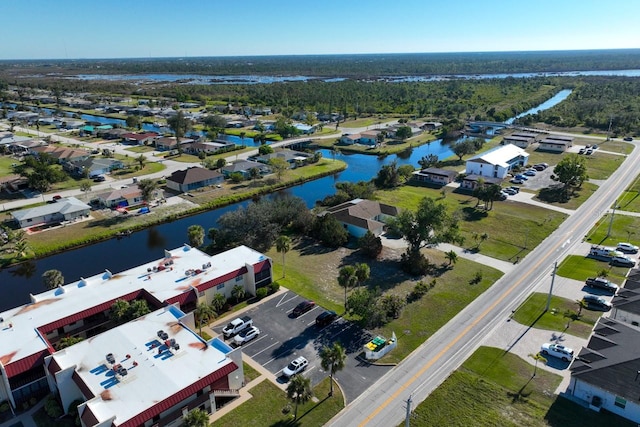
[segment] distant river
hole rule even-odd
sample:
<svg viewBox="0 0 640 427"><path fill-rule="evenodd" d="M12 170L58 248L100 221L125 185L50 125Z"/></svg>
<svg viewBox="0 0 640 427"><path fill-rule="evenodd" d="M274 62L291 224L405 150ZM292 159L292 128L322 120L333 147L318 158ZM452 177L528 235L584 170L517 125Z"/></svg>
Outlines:
<svg viewBox="0 0 640 427"><path fill-rule="evenodd" d="M142 83L169 82L183 84L213 85L220 84L264 84L316 80L326 82L337 82L349 79L345 77L334 77L330 78L309 76L230 75L162 74L80 74L73 76L65 76L69 79L93 80L130 81ZM475 80L488 79L521 78L556 76L615 76L640 77L640 70L634 69L630 70L613 70L575 71L540 73L511 73L477 74L416 75L402 76L382 76L368 79L371 81L398 82L421 82L463 79L471 79Z"/></svg>
<svg viewBox="0 0 640 427"><path fill-rule="evenodd" d="M28 302L30 293L39 293L45 290L40 276L49 269L58 269L63 273L66 282L78 280L82 277L89 277L107 269L113 272L122 271L163 256L164 250L179 247L187 241L187 228L195 224L203 226L206 230L215 226L220 215L246 205L250 202L246 201L171 222L148 228L121 239L114 238L109 240L33 261L26 262L10 268L0 270L0 312ZM451 143L436 140L430 143L415 148L407 152L382 158L375 156L359 154L338 154L335 158L347 162L347 169L337 174L319 179L278 192L268 197L290 194L302 198L310 208L318 200L335 193L335 182L354 182L373 179L382 166L397 160L398 165L410 164L417 167L419 159L429 154L436 154L440 160L452 156ZM563 91L530 112L550 108L565 99L570 93ZM334 156L330 150L320 150L325 158Z"/></svg>

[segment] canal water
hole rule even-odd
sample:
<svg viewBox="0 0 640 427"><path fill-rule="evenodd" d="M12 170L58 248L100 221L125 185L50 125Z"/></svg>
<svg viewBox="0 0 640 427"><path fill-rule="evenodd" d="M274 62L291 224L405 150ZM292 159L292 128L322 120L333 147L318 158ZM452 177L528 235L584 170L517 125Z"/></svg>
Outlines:
<svg viewBox="0 0 640 427"><path fill-rule="evenodd" d="M78 280L82 277L89 277L107 269L113 272L122 271L163 256L165 249L172 249L187 242L187 228L192 225L200 225L207 229L215 226L220 215L246 205L250 202L246 201L145 229L121 239L113 239L54 255L35 261L29 261L13 267L0 270L0 312L28 302L30 293L35 294L45 290L41 277L44 272L51 269L59 269L67 282ZM397 160L398 165L410 164L417 168L419 159L429 154L436 154L440 160L453 155L450 144L439 139L430 143L412 149L404 153L382 157L368 155L343 153L335 154L335 158L347 163L347 169L339 173L284 190L276 194L289 194L302 198L310 208L318 200L335 193L335 182L356 182L373 178L382 166ZM548 101L532 110L551 108L567 96L560 97L552 104ZM333 158L334 154L329 150L320 150L324 157Z"/></svg>

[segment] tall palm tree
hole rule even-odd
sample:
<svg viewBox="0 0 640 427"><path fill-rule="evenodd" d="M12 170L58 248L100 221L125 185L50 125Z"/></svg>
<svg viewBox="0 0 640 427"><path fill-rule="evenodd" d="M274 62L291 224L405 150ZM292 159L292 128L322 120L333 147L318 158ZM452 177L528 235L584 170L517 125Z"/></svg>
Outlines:
<svg viewBox="0 0 640 427"><path fill-rule="evenodd" d="M303 404L310 400L312 396L312 392L310 383L310 379L305 377L302 375L296 375L292 377L286 390L288 398L292 400L295 404L294 419L297 419L297 412L299 404Z"/></svg>
<svg viewBox="0 0 640 427"><path fill-rule="evenodd" d="M344 287L344 297L345 313L347 310L347 292L350 287L354 287L358 282L358 279L356 275L356 267L348 265L340 269L338 279L339 284Z"/></svg>
<svg viewBox="0 0 640 427"><path fill-rule="evenodd" d="M529 357L531 357L535 360L534 371L532 377L535 377L537 372L537 366L538 362L546 363L547 361L548 360L539 353L534 354L529 354Z"/></svg>
<svg viewBox="0 0 640 427"><path fill-rule="evenodd" d="M181 155L182 153L182 148L180 143L180 139L191 129L191 121L185 117L183 111L179 110L176 115L168 118L167 121L168 126L172 129L175 135L176 139L178 154Z"/></svg>
<svg viewBox="0 0 640 427"><path fill-rule="evenodd" d="M213 309L209 304L203 303L199 303L196 307L195 311L195 315L199 328L199 333L202 334L202 326L203 322L209 322L209 320L215 317L215 313Z"/></svg>
<svg viewBox="0 0 640 427"><path fill-rule="evenodd" d="M339 371L343 369L345 365L346 355L344 348L337 342L335 342L332 347L325 346L320 350L321 365L324 370L330 372L330 389L329 396L333 396L333 376Z"/></svg>
<svg viewBox="0 0 640 427"><path fill-rule="evenodd" d="M357 281L357 285L359 286L367 280L370 276L370 270L369 266L365 263L358 263L355 267L355 274Z"/></svg>
<svg viewBox="0 0 640 427"><path fill-rule="evenodd" d="M580 317L583 309L588 307L588 303L582 299L576 300L576 302L578 306L579 312L578 310L577 316Z"/></svg>
<svg viewBox="0 0 640 427"><path fill-rule="evenodd" d="M64 284L64 277L60 271L55 269L51 269L44 272L42 276L43 281L47 289L54 289Z"/></svg>
<svg viewBox="0 0 640 427"><path fill-rule="evenodd" d="M285 264L285 254L290 250L291 246L291 240L288 236L282 235L277 238L275 243L276 245L277 252L282 253L283 263L283 278L286 277Z"/></svg>
<svg viewBox="0 0 640 427"><path fill-rule="evenodd" d="M445 253L445 259L447 259L449 267L450 266L456 263L458 259L458 256L456 252L452 250Z"/></svg>

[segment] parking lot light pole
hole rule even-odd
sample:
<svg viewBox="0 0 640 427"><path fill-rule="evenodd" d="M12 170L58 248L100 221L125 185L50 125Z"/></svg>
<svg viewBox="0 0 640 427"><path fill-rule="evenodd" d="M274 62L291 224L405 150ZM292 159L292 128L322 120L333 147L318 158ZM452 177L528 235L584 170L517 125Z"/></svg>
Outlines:
<svg viewBox="0 0 640 427"><path fill-rule="evenodd" d="M546 306L544 311L546 312L548 311L550 306L553 289L557 268L557 262L558 261L554 262L554 266L552 272L552 278L547 301Z"/></svg>

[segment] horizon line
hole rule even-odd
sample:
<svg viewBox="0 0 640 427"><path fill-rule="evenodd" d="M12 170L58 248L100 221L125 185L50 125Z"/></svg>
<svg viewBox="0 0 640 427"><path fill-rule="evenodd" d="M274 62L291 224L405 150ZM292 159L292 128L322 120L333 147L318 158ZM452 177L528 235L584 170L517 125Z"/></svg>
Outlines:
<svg viewBox="0 0 640 427"><path fill-rule="evenodd" d="M41 61L77 61L90 60L94 61L101 60L138 60L161 59L174 59L227 58L256 58L279 57L301 57L346 56L397 55L440 55L463 54L467 55L476 54L521 54L548 53L591 52L640 51L640 47L636 48L618 48L576 49L534 50L505 50L483 51L459 51L437 52L381 52L375 53L371 52L367 53L320 53L298 54L258 54L236 55L207 55L177 56L119 57L93 57L59 58L14 58L0 59L0 62Z"/></svg>

